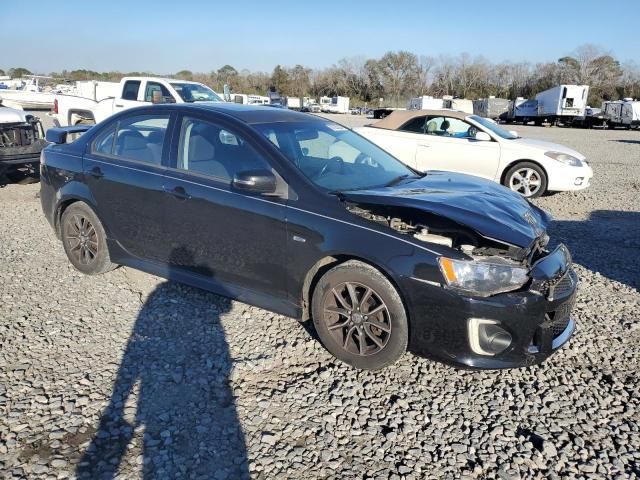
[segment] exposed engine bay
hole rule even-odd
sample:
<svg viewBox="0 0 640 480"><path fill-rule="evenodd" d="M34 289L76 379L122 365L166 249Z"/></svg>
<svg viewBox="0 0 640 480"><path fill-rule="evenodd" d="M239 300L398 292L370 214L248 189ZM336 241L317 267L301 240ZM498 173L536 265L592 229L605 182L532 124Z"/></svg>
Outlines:
<svg viewBox="0 0 640 480"><path fill-rule="evenodd" d="M496 261L525 266L530 266L541 256L546 254L545 246L549 238L544 234L529 248L522 248L484 237L471 229L439 215L432 214L428 212L411 208L393 207L347 203L345 208L353 214L389 228L402 234L408 235L419 241L444 246L458 250L472 258L478 260L491 258L491 261Z"/></svg>
<svg viewBox="0 0 640 480"><path fill-rule="evenodd" d="M4 148L24 146L30 145L34 143L39 139L43 137L43 133L39 118L28 115L26 122L21 124L14 124L4 125L0 124L0 148Z"/></svg>
<svg viewBox="0 0 640 480"><path fill-rule="evenodd" d="M39 118L19 110L0 106L0 175L12 169L24 169L35 170L35 165L39 162L40 152L47 144L44 138L44 131Z"/></svg>

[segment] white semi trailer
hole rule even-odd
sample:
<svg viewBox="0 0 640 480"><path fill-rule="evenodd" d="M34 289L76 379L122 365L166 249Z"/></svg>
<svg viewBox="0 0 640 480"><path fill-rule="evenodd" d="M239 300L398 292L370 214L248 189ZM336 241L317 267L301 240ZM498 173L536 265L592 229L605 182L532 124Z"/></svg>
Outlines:
<svg viewBox="0 0 640 480"><path fill-rule="evenodd" d="M585 116L585 110L587 106L589 89L589 85L574 85L562 84L539 93L534 97L537 102L537 114L534 120L537 125L547 122L553 124L557 124L561 123L571 125L575 119Z"/></svg>

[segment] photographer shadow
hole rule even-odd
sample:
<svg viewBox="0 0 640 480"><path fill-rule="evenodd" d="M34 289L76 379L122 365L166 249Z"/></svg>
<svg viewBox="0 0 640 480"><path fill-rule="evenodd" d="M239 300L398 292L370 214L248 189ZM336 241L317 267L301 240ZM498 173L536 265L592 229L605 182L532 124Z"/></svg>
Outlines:
<svg viewBox="0 0 640 480"><path fill-rule="evenodd" d="M158 285L148 297L138 315L124 352L109 404L103 412L95 435L77 466L76 474L79 479L96 479L131 478L133 471L142 471L142 478L190 478L243 479L249 477L245 442L228 379L232 363L220 316L230 310L231 302L225 298L174 282L165 282ZM172 255L173 261L189 262L190 257L185 249L176 249Z"/></svg>

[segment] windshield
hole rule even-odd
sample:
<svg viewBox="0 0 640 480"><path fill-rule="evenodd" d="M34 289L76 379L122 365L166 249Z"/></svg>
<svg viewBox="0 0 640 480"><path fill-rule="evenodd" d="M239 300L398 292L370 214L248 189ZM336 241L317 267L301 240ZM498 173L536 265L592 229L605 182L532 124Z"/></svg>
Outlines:
<svg viewBox="0 0 640 480"><path fill-rule="evenodd" d="M331 122L314 121L310 122L261 124L253 126L280 149L287 158L302 171L304 175L321 188L335 192L370 188L391 185L408 178L416 178L420 175L372 143L341 125Z"/></svg>
<svg viewBox="0 0 640 480"><path fill-rule="evenodd" d="M513 134L506 130L505 130L496 123L488 119L480 117L475 115L468 116L468 118L481 125L495 134L504 139L515 139L519 137Z"/></svg>
<svg viewBox="0 0 640 480"><path fill-rule="evenodd" d="M175 89L182 99L185 102L189 103L201 101L223 101L214 91L204 85L188 83L170 82L171 86Z"/></svg>

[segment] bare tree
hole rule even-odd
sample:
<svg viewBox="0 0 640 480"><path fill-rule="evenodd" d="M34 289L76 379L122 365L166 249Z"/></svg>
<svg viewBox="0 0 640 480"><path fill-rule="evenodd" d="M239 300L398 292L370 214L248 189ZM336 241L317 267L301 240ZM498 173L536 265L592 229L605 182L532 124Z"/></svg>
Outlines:
<svg viewBox="0 0 640 480"><path fill-rule="evenodd" d="M385 92L391 96L394 105L399 105L401 96L411 89L415 87L419 69L418 64L418 60L415 54L405 51L387 52L379 61Z"/></svg>

